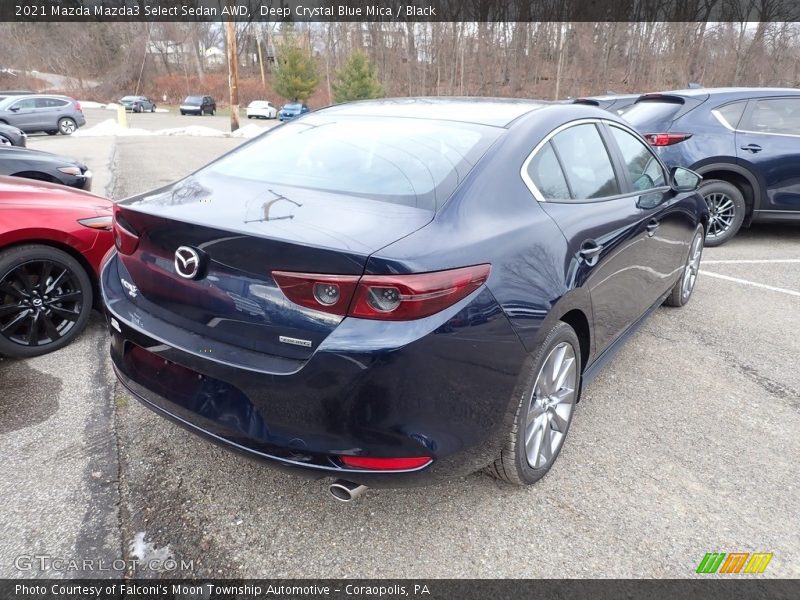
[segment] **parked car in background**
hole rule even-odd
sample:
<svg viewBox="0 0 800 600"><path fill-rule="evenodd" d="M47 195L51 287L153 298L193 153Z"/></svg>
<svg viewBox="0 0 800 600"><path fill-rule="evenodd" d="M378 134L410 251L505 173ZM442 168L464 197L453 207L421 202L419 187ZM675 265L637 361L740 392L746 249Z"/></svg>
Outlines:
<svg viewBox="0 0 800 600"><path fill-rule="evenodd" d="M287 121L295 118L309 112L309 108L303 103L295 102L285 104L281 109L278 114L280 121Z"/></svg>
<svg viewBox="0 0 800 600"><path fill-rule="evenodd" d="M89 191L91 187L92 181L92 174L86 165L72 159L55 154L31 149L6 146L0 146L0 176L13 176L59 184Z"/></svg>
<svg viewBox="0 0 800 600"><path fill-rule="evenodd" d="M0 177L0 355L17 358L33 357L61 348L72 341L84 328L96 299L94 295L101 259L113 245L111 202L97 196L51 184L4 177Z"/></svg>
<svg viewBox="0 0 800 600"><path fill-rule="evenodd" d="M10 96L0 102L0 124L6 124L14 126L27 133L44 132L53 135L60 133L64 135L69 135L87 123L79 102L68 96L52 95L23 95L21 96Z"/></svg>
<svg viewBox="0 0 800 600"><path fill-rule="evenodd" d="M125 107L125 109L136 113L147 112L155 112L156 106L155 102L144 96L126 96L120 99L119 104Z"/></svg>
<svg viewBox="0 0 800 600"><path fill-rule="evenodd" d="M277 110L271 102L267 101L253 101L247 106L246 113L248 119L255 118L273 119L277 117Z"/></svg>
<svg viewBox="0 0 800 600"><path fill-rule="evenodd" d="M573 100L574 103L596 106L605 110L612 112L617 115L623 115L636 101L641 94L627 94L621 95L611 94L603 96L584 97Z"/></svg>
<svg viewBox="0 0 800 600"><path fill-rule="evenodd" d="M111 356L120 381L148 406L198 434L277 466L340 479L330 487L337 499L349 500L367 485L391 486L435 481L485 468L495 477L517 484L532 484L548 472L563 445L581 389L642 319L664 302L679 307L690 300L698 272L708 211L696 188L701 178L687 169L668 170L640 135L615 115L591 106L488 99L408 98L344 104L324 109L270 131L174 184L115 204L116 251L102 267L101 288L112 335ZM643 352L640 360L659 360Z"/></svg>
<svg viewBox="0 0 800 600"><path fill-rule="evenodd" d="M0 146L10 146L25 147L27 142L27 135L21 130L8 124L0 124Z"/></svg>
<svg viewBox="0 0 800 600"><path fill-rule="evenodd" d="M211 96L192 95L187 97L180 106L180 111L181 115L192 114L202 116L206 114L214 115L216 110L216 104Z"/></svg>
<svg viewBox="0 0 800 600"><path fill-rule="evenodd" d="M624 117L642 133L667 164L687 166L705 177L700 189L712 214L705 245L718 246L730 240L740 229L754 222L800 222L800 189L798 185L800 169L800 90L784 88L699 88L643 95Z"/></svg>

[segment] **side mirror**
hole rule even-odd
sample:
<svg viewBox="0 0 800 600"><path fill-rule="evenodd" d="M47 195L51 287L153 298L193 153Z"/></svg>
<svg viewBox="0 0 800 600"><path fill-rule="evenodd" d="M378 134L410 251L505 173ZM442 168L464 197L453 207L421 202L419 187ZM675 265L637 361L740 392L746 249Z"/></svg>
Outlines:
<svg viewBox="0 0 800 600"><path fill-rule="evenodd" d="M20 107L16 106L12 107L9 110L13 112L16 112L20 110Z"/></svg>
<svg viewBox="0 0 800 600"><path fill-rule="evenodd" d="M702 176L689 169L682 167L673 167L670 172L671 176L673 189L678 192L689 192L697 190L702 179Z"/></svg>

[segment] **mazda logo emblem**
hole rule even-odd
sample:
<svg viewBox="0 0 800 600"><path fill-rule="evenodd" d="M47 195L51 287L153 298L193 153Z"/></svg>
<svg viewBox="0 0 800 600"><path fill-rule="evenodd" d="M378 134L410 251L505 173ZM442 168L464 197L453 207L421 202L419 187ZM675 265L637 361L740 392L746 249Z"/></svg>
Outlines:
<svg viewBox="0 0 800 600"><path fill-rule="evenodd" d="M175 252L175 257L174 262L176 273L181 277L187 279L195 279L200 272L201 266L201 259L197 250L187 246L181 246Z"/></svg>

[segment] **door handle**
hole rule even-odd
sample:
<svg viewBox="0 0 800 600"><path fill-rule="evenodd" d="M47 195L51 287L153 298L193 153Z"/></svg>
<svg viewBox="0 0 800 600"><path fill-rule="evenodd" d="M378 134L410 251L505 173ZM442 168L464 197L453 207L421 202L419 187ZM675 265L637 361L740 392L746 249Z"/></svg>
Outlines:
<svg viewBox="0 0 800 600"><path fill-rule="evenodd" d="M755 154L759 152L763 149L760 145L756 144L749 144L741 147L741 150L744 150Z"/></svg>
<svg viewBox="0 0 800 600"><path fill-rule="evenodd" d="M598 261L601 253L603 249L603 245L599 244L596 240L591 239L583 242L579 250L579 254L589 266L594 266Z"/></svg>
<svg viewBox="0 0 800 600"><path fill-rule="evenodd" d="M659 226L659 222L655 219L651 219L646 225L646 229L648 237L653 237L655 234Z"/></svg>

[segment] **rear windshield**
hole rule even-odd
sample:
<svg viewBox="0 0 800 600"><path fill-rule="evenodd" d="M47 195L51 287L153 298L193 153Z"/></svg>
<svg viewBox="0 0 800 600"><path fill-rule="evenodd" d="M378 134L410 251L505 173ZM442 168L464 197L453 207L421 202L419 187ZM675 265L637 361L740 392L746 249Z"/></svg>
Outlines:
<svg viewBox="0 0 800 600"><path fill-rule="evenodd" d="M490 145L505 130L489 126L421 119L328 116L311 113L301 121L289 123L273 130L206 167L203 171L259 181L269 184L299 187L359 196L381 201L433 210L444 203Z"/></svg>
<svg viewBox="0 0 800 600"><path fill-rule="evenodd" d="M187 104L202 104L202 97L194 96L190 96L185 99L184 103Z"/></svg>
<svg viewBox="0 0 800 600"><path fill-rule="evenodd" d="M683 105L679 101L655 100L643 100L638 102L624 112L624 118L636 128L645 127L658 124L662 125L670 123Z"/></svg>
<svg viewBox="0 0 800 600"><path fill-rule="evenodd" d="M286 104L283 109L294 110L300 110L302 106L302 105L298 103L295 103L291 104Z"/></svg>
<svg viewBox="0 0 800 600"><path fill-rule="evenodd" d="M121 101L132 101L137 100L137 97L133 96L126 96L122 98L121 97Z"/></svg>

